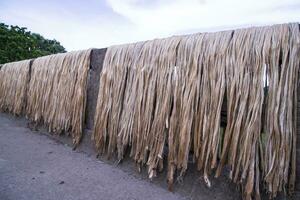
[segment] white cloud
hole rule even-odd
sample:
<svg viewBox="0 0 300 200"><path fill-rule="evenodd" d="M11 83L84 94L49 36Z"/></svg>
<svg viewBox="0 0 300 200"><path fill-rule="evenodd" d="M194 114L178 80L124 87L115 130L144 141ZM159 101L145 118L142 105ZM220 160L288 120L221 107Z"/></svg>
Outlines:
<svg viewBox="0 0 300 200"><path fill-rule="evenodd" d="M248 26L300 21L300 4L299 0L227 0L114 0L108 0L104 1L94 0L77 1L67 0L62 1L56 0L49 1L31 0L24 1L12 0L3 0L6 4L0 6L0 20L8 24L18 25L27 27L34 32L37 32L50 39L54 38L61 42L68 50L86 49L92 47L100 48L116 44L126 43L162 37L166 37L175 34L183 34L201 31L213 31Z"/></svg>
<svg viewBox="0 0 300 200"><path fill-rule="evenodd" d="M185 32L185 30L209 30L222 27L229 28L239 27L245 25L254 25L278 23L293 21L299 21L300 17L299 13L300 9L300 3L295 0L287 0L283 1L279 0L225 0L174 0L172 1L168 0L160 1L154 7L150 6L148 8L147 3L138 4L139 0L107 0L107 1L114 11L127 18L137 26L137 30L140 34L149 36L150 37L154 35L166 35L179 32ZM289 5L295 6L287 9Z"/></svg>

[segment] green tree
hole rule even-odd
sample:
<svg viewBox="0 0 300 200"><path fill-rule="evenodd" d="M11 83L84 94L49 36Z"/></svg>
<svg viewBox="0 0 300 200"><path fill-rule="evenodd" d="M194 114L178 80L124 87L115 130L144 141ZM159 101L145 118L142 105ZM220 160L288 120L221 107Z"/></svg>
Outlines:
<svg viewBox="0 0 300 200"><path fill-rule="evenodd" d="M38 34L27 31L27 28L15 26L9 26L3 23L0 23L0 64L27 59L29 59L47 55L66 52L65 48L56 40L52 40L46 39L42 36Z"/></svg>

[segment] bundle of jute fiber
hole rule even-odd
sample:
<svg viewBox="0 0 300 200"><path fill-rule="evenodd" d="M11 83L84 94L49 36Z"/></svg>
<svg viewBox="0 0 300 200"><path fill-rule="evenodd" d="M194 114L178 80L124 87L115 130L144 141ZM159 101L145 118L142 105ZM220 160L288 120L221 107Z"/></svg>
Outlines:
<svg viewBox="0 0 300 200"><path fill-rule="evenodd" d="M206 33L198 35L193 35L183 38L178 47L177 58L177 67L178 65L177 76L174 86L174 103L170 121L170 129L168 134L169 138L168 143L169 148L168 159L168 177L169 187L172 187L175 170L180 170L179 176L183 175L187 169L189 152L193 150L193 157L197 164L198 170L202 170L204 174L204 178L208 185L211 185L208 177L212 168L215 168L217 163L217 156L220 137L220 123L221 107L223 100L225 89L225 62L227 57L226 52L233 31L226 32L212 33Z"/></svg>
<svg viewBox="0 0 300 200"><path fill-rule="evenodd" d="M254 28L242 30L238 30L234 32L229 49L228 56L229 58L226 67L227 109L227 124L224 136L221 158L216 175L219 176L222 168L225 163L229 165L230 169L230 178L236 183L242 183L244 186L244 194L246 199L250 199L254 194L257 200L260 196L259 187L260 182L259 155L259 142L261 131L262 108L264 96L264 85L265 57L264 47L267 43L272 31L272 27L265 27L261 28ZM252 193L254 189L255 194Z"/></svg>
<svg viewBox="0 0 300 200"><path fill-rule="evenodd" d="M171 188L173 183L173 177L176 169L180 169L181 177L187 169L188 158L191 146L194 129L201 129L201 135L195 135L195 143L194 147L200 170L205 167L206 180L212 164L216 166L217 150L219 143L219 126L221 107L225 89L225 65L221 70L217 70L222 60L231 37L232 31L222 33L193 35L181 37L176 37L108 48L100 80L100 87L95 118L95 128L93 136L99 153L107 151L110 156L114 152L118 152L118 158L122 159L127 147L131 146L130 155L140 165L147 164L150 179L155 175L157 171L163 168L164 147L167 142L169 148L168 163L168 180ZM207 143L202 146L201 139ZM217 55L218 59L213 59Z"/></svg>
<svg viewBox="0 0 300 200"><path fill-rule="evenodd" d="M119 159L122 159L127 146L132 146L130 154L139 164L144 164L148 162L150 178L154 175L154 169L162 158L162 152L165 142L165 134L161 134L162 130L165 129L166 120L161 121L169 115L171 107L171 84L173 71L175 65L176 47L179 42L179 38L175 37L171 39L158 40L109 48L107 52L100 80L100 87L97 108L95 118L95 130L93 136L99 153L107 151L109 155L117 150ZM159 119L153 119L154 114ZM148 150L152 150L148 155ZM168 54L163 53L168 51Z"/></svg>
<svg viewBox="0 0 300 200"><path fill-rule="evenodd" d="M23 111L26 105L26 96L29 77L30 64L30 60L23 60L25 61L14 62L5 64L1 67L0 72L0 109L3 111L7 111L19 116Z"/></svg>
<svg viewBox="0 0 300 200"><path fill-rule="evenodd" d="M107 51L101 75L93 138L98 153L106 153L110 156L116 153L120 161L128 151L139 167L147 165L150 179L159 171L163 169L163 162L167 154L169 188L172 188L175 175L182 177L188 168L189 155L202 173L208 186L210 186L209 176L216 170L216 178L220 175L224 166L229 166L231 179L242 186L244 199L260 199L260 185L266 184L273 196L280 187L285 188L286 185L274 185L274 180L294 182L295 146L296 133L294 129L285 129L289 126L294 127L297 77L299 62L297 56L299 45L298 40L299 34L296 30L299 24L287 24L267 27L252 28L214 33L208 33L180 36L125 45L109 47ZM223 136L220 129L221 106L226 92L227 98L227 125ZM276 151L280 152L283 148L273 148L279 141L284 145L290 145L285 152L285 158L273 156L272 152ZM274 117L277 121L274 126L282 126L282 134L288 139L276 138L270 129L274 123ZM280 176L280 170L282 165L291 167L287 169L287 177ZM264 92L266 86L265 82L269 82L269 92L266 102ZM285 62L288 67L283 71L279 62ZM263 121L268 121L265 127L262 123L263 113L267 116ZM278 86L289 89L283 92L278 91ZM267 135L267 146L262 139L263 135ZM286 48L291 54L281 54ZM282 113L271 113L277 109ZM271 169L268 160L272 161ZM282 55L285 59L279 59ZM272 103L278 107L272 107ZM273 78L275 82L271 85ZM284 93L284 97L279 96Z"/></svg>
<svg viewBox="0 0 300 200"><path fill-rule="evenodd" d="M272 30L273 32L270 44L265 47L269 49L266 55L267 59L267 76L269 83L269 90L267 98L266 119L265 129L264 130L267 134L267 139L265 151L264 168L264 179L267 185L268 190L274 198L278 192L284 191L287 189L291 193L294 189L296 174L296 146L297 98L297 91L298 73L300 62L300 41L299 24L291 24L287 25L278 26L278 28Z"/></svg>
<svg viewBox="0 0 300 200"><path fill-rule="evenodd" d="M269 193L271 198L275 197L278 191L282 191L288 189L291 193L294 188L295 178L296 124L297 92L296 87L298 82L299 54L299 24L286 24L267 27L261 27L234 31L230 46L228 65L226 65L227 111L227 124L223 141L221 157L216 176L220 176L221 170L225 163L230 166L230 178L235 182L244 184L244 194L246 199L251 199L251 197L260 198L260 185L265 184ZM264 99L268 103L263 107ZM264 97L264 91L269 90ZM281 134L280 137L273 136L277 134ZM275 129L280 127L280 131ZM264 140L266 135L267 141ZM261 115L265 112L265 116ZM283 177L283 170L285 174Z"/></svg>
<svg viewBox="0 0 300 200"><path fill-rule="evenodd" d="M27 97L28 99L27 112L27 116L34 121L39 123L43 123L49 127L49 131L60 134L64 131L67 135L71 134L75 147L79 143L82 137L83 126L85 114L87 85L87 78L90 65L90 56L91 50L87 50L83 51L79 51L52 55L38 58L33 61L32 65L31 78Z"/></svg>

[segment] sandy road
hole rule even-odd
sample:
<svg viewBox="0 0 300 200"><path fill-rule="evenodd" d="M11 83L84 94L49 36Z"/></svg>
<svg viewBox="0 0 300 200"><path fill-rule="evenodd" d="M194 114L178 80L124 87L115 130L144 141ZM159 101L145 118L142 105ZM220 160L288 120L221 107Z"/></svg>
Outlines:
<svg viewBox="0 0 300 200"><path fill-rule="evenodd" d="M98 160L95 157L74 151L69 147L52 140L46 136L30 130L21 122L6 114L0 114L0 200L91 200L142 199L157 199L168 200L185 199L178 194L169 192L165 189L158 186L147 181L131 176L117 167L113 167L108 164Z"/></svg>

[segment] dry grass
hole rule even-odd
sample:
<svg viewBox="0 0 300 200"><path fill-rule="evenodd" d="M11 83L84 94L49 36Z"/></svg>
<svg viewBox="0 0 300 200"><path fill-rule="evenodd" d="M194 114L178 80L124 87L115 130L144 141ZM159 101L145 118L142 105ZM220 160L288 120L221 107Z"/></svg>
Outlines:
<svg viewBox="0 0 300 200"><path fill-rule="evenodd" d="M171 190L174 180L174 175L183 176L187 168L189 153L193 151L193 159L204 176L206 183L210 186L209 175L216 169L215 175L219 176L224 165L230 166L230 179L243 186L244 199L260 198L260 186L263 181L272 197L276 196L277 192L286 189L293 190L295 180L296 138L296 90L299 61L299 24L286 24L267 27L251 28L224 32L196 34L110 47L107 51L101 76L94 130L92 138L99 153L116 154L121 161L128 148L130 155L139 166L147 165L150 179L163 169L163 159L168 159L168 182ZM220 123L221 107L226 90L227 98L227 125L224 135L224 140L221 145ZM264 92L266 73L269 81L269 93L265 97ZM261 141L262 130L268 138L266 146ZM262 125L263 113L265 113L265 126ZM263 106L264 98L267 98L267 106Z"/></svg>
<svg viewBox="0 0 300 200"><path fill-rule="evenodd" d="M74 145L77 145L80 141L82 137L83 126L85 115L87 84L87 79L90 62L90 49L85 51L81 51L52 55L39 58L33 60L30 84L29 85L27 111L27 116L35 121L44 123L49 127L49 131L54 132L59 134L65 132L72 135Z"/></svg>
<svg viewBox="0 0 300 200"><path fill-rule="evenodd" d="M26 104L26 95L29 78L29 74L30 60L24 60L26 61L15 62L2 65L0 72L0 109L3 111L7 111L12 113L16 115L21 115Z"/></svg>

